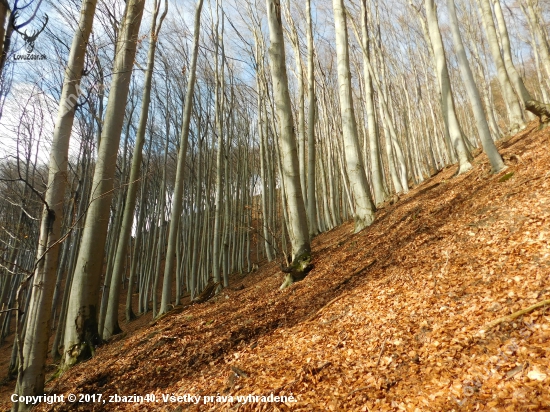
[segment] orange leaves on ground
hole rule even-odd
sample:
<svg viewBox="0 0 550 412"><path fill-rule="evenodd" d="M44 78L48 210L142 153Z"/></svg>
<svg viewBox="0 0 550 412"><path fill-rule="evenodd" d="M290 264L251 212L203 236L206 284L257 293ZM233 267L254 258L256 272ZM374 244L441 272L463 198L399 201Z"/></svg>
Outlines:
<svg viewBox="0 0 550 412"><path fill-rule="evenodd" d="M317 237L313 243L314 269L306 279L281 292L277 289L283 277L275 262L238 281L246 286L240 291L225 290L218 299L191 307L152 326L98 350L98 356L54 381L49 390L56 393L153 394L178 394L238 396L294 396L298 402L260 404L229 402L180 406L185 410L357 411L540 410L550 407L550 313L544 308L478 335L484 324L550 297L550 154L547 148L550 131L536 132L534 126L500 145L509 166L508 171L492 176L485 156L476 157L474 170L454 178L455 167L448 168L402 197L400 201L379 211L374 225L355 235L351 222ZM158 404L118 404L109 410L158 410ZM88 405L57 405L56 410L90 410L95 407ZM166 410L176 410L177 405L164 405ZM514 172L510 179L501 179L504 174Z"/></svg>

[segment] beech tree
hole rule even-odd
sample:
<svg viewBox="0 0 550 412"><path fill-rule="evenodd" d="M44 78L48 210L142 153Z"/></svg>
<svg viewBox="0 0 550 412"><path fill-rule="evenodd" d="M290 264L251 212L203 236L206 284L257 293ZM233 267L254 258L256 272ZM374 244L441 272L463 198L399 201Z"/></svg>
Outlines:
<svg viewBox="0 0 550 412"><path fill-rule="evenodd" d="M164 9L157 26L157 21L160 10L161 2L157 0L154 4L152 22L150 33L147 66L143 91L141 113L137 131L131 168L129 177L128 190L124 204L123 218L114 262L112 280L109 292L107 314L104 329L101 333L104 340L121 331L118 321L118 311L120 290L128 246L131 234L137 195L137 191L139 184L142 159L142 153L145 140L146 129L149 113L149 106L151 98L151 89L157 42L162 25L168 11L168 1L164 1Z"/></svg>
<svg viewBox="0 0 550 412"><path fill-rule="evenodd" d="M343 0L333 0L337 57L338 55L338 82L343 135L344 139L346 166L354 198L355 213L355 233L362 230L373 222L375 210L360 153L355 114L352 98L350 69L349 62L348 37L345 12Z"/></svg>
<svg viewBox="0 0 550 412"><path fill-rule="evenodd" d="M285 199L288 206L289 235L292 247L292 261L290 270L281 288L285 288L295 281L299 280L305 276L310 268L311 250L306 212L301 189L298 159L290 97L288 87L288 81L282 24L280 0L266 0L270 38L269 57L272 77L274 98L276 105L276 113L278 117L279 147L282 164L282 175Z"/></svg>
<svg viewBox="0 0 550 412"><path fill-rule="evenodd" d="M504 163L495 145L490 133L488 123L486 119L480 95L467 58L459 28L456 12L456 8L454 0L447 0L447 5L449 12L449 18L453 39L459 63L459 68L465 85L476 122L477 129L485 152L490 160L493 172L497 173L505 167Z"/></svg>
<svg viewBox="0 0 550 412"><path fill-rule="evenodd" d="M96 5L96 0L85 0L82 4L79 23L72 42L71 49L65 72L55 129L50 152L48 179L48 185L44 198L44 210L42 214L39 242L34 274L24 282L32 284L29 312L27 326L19 366L16 390L19 395L36 395L44 391L45 370L50 328L51 304L55 286L54 279L56 275L60 246L62 239L62 227L65 186L67 182L68 153L75 112L75 106L80 95L80 82L83 70L87 43L92 27ZM32 405L23 403L14 403L14 410L29 410Z"/></svg>
<svg viewBox="0 0 550 412"><path fill-rule="evenodd" d="M0 146L0 342L17 330L10 361L10 374L19 371L18 393L35 394L43 389L46 342L53 335L52 360L63 347L62 369L92 355L96 345L119 331L119 299L126 294L126 320L151 312L155 318L175 306L205 302L233 280L267 261L281 260L286 277L283 288L304 277L312 267L311 238L354 218L356 232L373 223L375 207L396 201L413 186L453 163L461 173L471 168L469 153L482 146L495 173L505 167L493 141L528 120L525 109L538 115L543 125L549 122L550 68L545 2L525 0L516 3L524 13L512 16L500 1L449 0L413 2L419 18L410 18L409 0L307 2L232 0L207 2L206 24L202 24L203 0L198 0L192 18L173 4L175 12L167 13L168 1L155 0L144 12L144 0L110 2L86 0L81 8L75 1L53 7L62 23L51 21L45 34L53 56L30 72L24 62L8 65L13 85L0 96L9 116L0 117L4 140L13 141L12 152ZM152 25L138 35L143 13ZM48 166L42 161L43 148L52 149ZM11 18L0 0L0 20ZM53 136L52 148L41 136ZM47 119L59 114L51 129Z"/></svg>
<svg viewBox="0 0 550 412"><path fill-rule="evenodd" d="M178 155L175 186L171 211L171 217L163 282L161 305L159 315L167 313L171 298L171 291L176 250L178 229L182 211L183 195L184 171L192 111L194 90L200 37L200 23L203 0L198 0L195 11L192 58L188 76L187 89L181 129L180 144Z"/></svg>
<svg viewBox="0 0 550 412"><path fill-rule="evenodd" d="M137 45L138 35L144 8L145 0L129 0L120 31L119 42L116 49L113 70L113 76L91 189L91 202L86 215L86 222L83 232L70 296L64 341L64 352L63 363L66 368L92 356L101 340L98 331L98 313L97 309L100 279L103 265L104 249L109 221L110 206L113 195L113 181L120 138L122 130L125 109Z"/></svg>

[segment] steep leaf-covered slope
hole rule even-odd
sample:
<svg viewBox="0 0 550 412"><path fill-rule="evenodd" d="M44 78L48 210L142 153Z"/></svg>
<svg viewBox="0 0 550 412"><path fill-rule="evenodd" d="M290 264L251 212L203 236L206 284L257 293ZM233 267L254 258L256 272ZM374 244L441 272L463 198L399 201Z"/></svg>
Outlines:
<svg viewBox="0 0 550 412"><path fill-rule="evenodd" d="M285 290L278 290L282 277L278 261L264 266L258 272L233 281L233 286L245 285L243 290L225 290L218 298L171 313L151 326L100 347L95 358L76 367L48 385L51 394L101 393L106 403L41 405L37 410L140 410L339 411L550 410L550 308L543 307L482 332L489 322L550 298L550 131L539 131L533 126L499 145L509 168L497 175L490 174L486 156L477 156L472 171L453 178L456 167L446 169L377 213L375 224L355 235L351 222L317 237L313 243L313 269L306 279ZM116 394L120 396L154 394L156 402L108 403L108 396ZM251 394L259 396L286 396L287 402L261 402L262 398L238 399ZM182 396L180 402L164 402L162 395ZM186 395L201 397L196 405Z"/></svg>

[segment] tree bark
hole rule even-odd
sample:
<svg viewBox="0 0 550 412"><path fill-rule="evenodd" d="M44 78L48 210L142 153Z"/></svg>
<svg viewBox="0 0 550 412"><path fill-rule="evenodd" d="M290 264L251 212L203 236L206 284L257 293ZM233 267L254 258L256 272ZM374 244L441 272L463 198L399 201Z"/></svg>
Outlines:
<svg viewBox="0 0 550 412"><path fill-rule="evenodd" d="M349 177L352 192L354 197L355 215L355 232L359 232L373 222L375 210L362 161L354 109L351 85L351 76L349 62L348 38L345 11L343 0L333 0L337 57L338 81L342 127L347 172Z"/></svg>
<svg viewBox="0 0 550 412"><path fill-rule="evenodd" d="M288 86L288 82L282 25L280 0L266 0L270 38L270 43L269 53L273 85L273 90L279 124L279 147L282 164L282 178L284 182L286 201L288 207L289 235L292 247L293 265L301 266L303 262L309 262L311 258L311 252L306 212L300 184L299 166L291 104ZM297 270L293 279L295 282L301 276L306 274Z"/></svg>
<svg viewBox="0 0 550 412"><path fill-rule="evenodd" d="M470 101L476 122L477 129L482 143L483 148L489 159L494 173L497 173L505 167L504 163L495 145L490 133L488 124L484 113L480 95L473 76L466 54L463 42L461 37L456 13L455 0L447 0L447 4L449 12L449 20L455 48L463 81Z"/></svg>
<svg viewBox="0 0 550 412"><path fill-rule="evenodd" d="M112 86L110 91L99 150L93 179L90 206L87 213L72 286L64 340L64 356L62 368L68 368L75 364L88 358L94 354L96 345L100 344L100 338L98 333L97 310L99 287L103 266L105 247L114 182L113 182L130 81L137 47L137 41L145 3L145 0L130 0L127 5L126 13L122 23L114 61Z"/></svg>
<svg viewBox="0 0 550 412"><path fill-rule="evenodd" d="M44 198L45 202L41 223L36 269L32 281L32 292L23 347L23 365L20 365L16 391L19 395L37 395L43 393L44 388L45 368L49 338L51 309L61 238L61 225L63 218L63 204L67 178L68 152L71 132L74 120L76 102L79 96L79 86L83 70L87 43L92 28L96 5L96 0L85 0L82 5L78 27L75 32L65 73L62 91L50 154L48 181L48 187ZM13 411L29 410L31 406L23 403L14 403Z"/></svg>
<svg viewBox="0 0 550 412"><path fill-rule="evenodd" d="M163 282L163 289L159 316L167 312L169 307L171 296L171 287L176 256L177 232L182 211L183 193L184 173L193 102L194 91L196 76L196 70L200 37L200 26L201 12L204 0L198 0L195 11L194 30L194 40L192 57L187 86L182 127L180 138L180 148L179 148L174 191L171 212L171 216Z"/></svg>

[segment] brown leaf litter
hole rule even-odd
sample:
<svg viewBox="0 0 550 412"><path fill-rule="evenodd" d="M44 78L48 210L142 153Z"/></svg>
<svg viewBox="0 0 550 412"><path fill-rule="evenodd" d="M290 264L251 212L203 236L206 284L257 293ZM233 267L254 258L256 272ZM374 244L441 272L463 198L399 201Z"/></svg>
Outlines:
<svg viewBox="0 0 550 412"><path fill-rule="evenodd" d="M154 394L158 401L163 395L219 396L218 402L177 402L41 404L36 410L91 411L161 410L174 411L528 411L550 410L550 311L544 307L485 331L484 326L496 319L550 298L550 178L549 130L539 132L533 123L527 130L499 145L509 168L497 175L490 174L486 156L477 156L472 172L453 178L456 167L450 167L379 211L374 225L354 235L351 221L313 240L314 269L306 279L281 292L277 289L283 278L277 263L268 264L239 281L246 287L242 290L224 290L217 298L168 316L151 326L98 349L96 357L76 367L51 383L47 393L101 393L105 399L111 395ZM236 396L292 396L297 402L237 402Z"/></svg>

